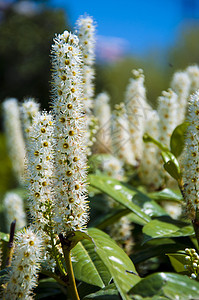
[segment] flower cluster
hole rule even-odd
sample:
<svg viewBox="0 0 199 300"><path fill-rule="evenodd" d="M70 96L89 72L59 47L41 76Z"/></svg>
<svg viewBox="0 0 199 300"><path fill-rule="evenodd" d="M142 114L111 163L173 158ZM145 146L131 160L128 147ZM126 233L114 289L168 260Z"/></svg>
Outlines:
<svg viewBox="0 0 199 300"><path fill-rule="evenodd" d="M37 286L38 273L40 268L41 259L42 251L42 241L39 235L34 232L31 228L18 233L16 237L16 246L14 252L14 257L12 261L11 270L8 274L7 283L5 287L4 296L3 294L3 299L8 300L13 299L11 300L24 299L31 299L32 293L33 288Z"/></svg>
<svg viewBox="0 0 199 300"><path fill-rule="evenodd" d="M24 170L25 148L25 144L24 142L22 130L20 118L20 113L17 99L13 98L9 98L3 102L4 121L5 132L6 136L8 149L14 171L19 182L19 183L23 183L24 178Z"/></svg>
<svg viewBox="0 0 199 300"><path fill-rule="evenodd" d="M183 155L182 165L184 170L183 173L184 187L184 191L183 191L186 202L186 207L188 216L192 219L195 217L196 209L198 209L199 199L199 159L198 161L199 155L199 92L197 92L190 97L188 108L188 114L187 119L189 123L187 130L185 141L185 147Z"/></svg>
<svg viewBox="0 0 199 300"><path fill-rule="evenodd" d="M30 128L30 127L32 124L33 119L39 111L40 105L40 104L35 101L34 98L29 98L25 99L21 106L21 110L22 120L23 127L26 140L26 143L28 139L28 135Z"/></svg>
<svg viewBox="0 0 199 300"><path fill-rule="evenodd" d="M85 108L87 113L90 113L90 110L93 106L93 100L94 90L93 85L94 71L93 67L95 55L95 28L93 20L90 16L81 16L77 21L78 34L80 46L83 56L83 64L84 62L82 69L83 81L84 85L83 88L84 100Z"/></svg>
<svg viewBox="0 0 199 300"><path fill-rule="evenodd" d="M12 192L8 192L5 196L3 202L5 210L7 230L9 233L10 228L10 224L15 220L16 220L16 229L20 229L26 226L26 216L25 212L22 198L17 194Z"/></svg>
<svg viewBox="0 0 199 300"><path fill-rule="evenodd" d="M142 157L143 151L143 142L142 138L143 138L146 115L148 110L148 105L146 101L146 91L144 85L144 75L142 69L132 71L134 77L130 79L129 83L126 90L125 101L126 109L128 117L130 134L132 149L131 151L133 152L137 161L140 162Z"/></svg>
<svg viewBox="0 0 199 300"><path fill-rule="evenodd" d="M44 112L43 114L38 113L33 120L33 124L29 129L29 141L27 149L28 164L27 167L28 187L30 196L29 203L30 211L33 217L34 223L37 228L42 230L47 227L52 227L51 221L52 223L51 217L53 206L53 190L52 186L53 168L53 156L54 152L53 148L54 144L53 140L54 126L53 128L54 123L51 115Z"/></svg>
<svg viewBox="0 0 199 300"><path fill-rule="evenodd" d="M199 89L199 67L196 65L191 66L187 67L186 72L189 77L190 81L190 94L194 93L195 92Z"/></svg>
<svg viewBox="0 0 199 300"><path fill-rule="evenodd" d="M125 163L131 165L136 165L135 157L134 153L131 149L131 144L129 126L126 109L124 103L120 103L119 105L115 105L115 110L113 111L112 118L112 127L111 125L112 130L111 134L112 138L112 148L116 156L120 159Z"/></svg>
<svg viewBox="0 0 199 300"><path fill-rule="evenodd" d="M171 87L173 91L177 94L177 112L178 110L177 117L177 124L181 124L184 121L186 113L187 103L187 99L189 95L190 86L191 82L187 72L175 72L171 82Z"/></svg>
<svg viewBox="0 0 199 300"><path fill-rule="evenodd" d="M56 199L56 203L54 211L55 231L58 233L83 228L87 221L86 182L87 167L86 162L86 138L85 134L86 124L86 118L84 111L82 89L82 72L81 65L82 59L77 36L65 31L62 35L58 35L54 40L54 44L52 47L53 63L53 98L52 105L55 122L55 129L54 133L55 141L54 151L55 170L54 175L55 179Z"/></svg>
<svg viewBox="0 0 199 300"><path fill-rule="evenodd" d="M108 94L104 92L99 94L98 94L95 100L94 107L94 114L96 117L98 121L99 130L97 131L96 138L96 143L94 147L95 151L98 153L110 153L111 151L111 112L110 103L109 105L110 98Z"/></svg>

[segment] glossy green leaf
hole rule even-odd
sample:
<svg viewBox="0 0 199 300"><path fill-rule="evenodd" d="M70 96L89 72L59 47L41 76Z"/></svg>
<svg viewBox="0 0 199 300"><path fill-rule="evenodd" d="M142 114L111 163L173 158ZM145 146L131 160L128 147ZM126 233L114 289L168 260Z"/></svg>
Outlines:
<svg viewBox="0 0 199 300"><path fill-rule="evenodd" d="M149 194L149 197L157 201L167 200L172 201L181 202L183 199L181 194L180 191L178 192L172 190L168 188L166 188L160 191L154 192Z"/></svg>
<svg viewBox="0 0 199 300"><path fill-rule="evenodd" d="M185 257L188 255L181 253L170 253L168 254L167 254L174 269L177 273L185 273L185 271L186 271L184 267L187 263L185 259Z"/></svg>
<svg viewBox="0 0 199 300"><path fill-rule="evenodd" d="M146 215L138 205L133 202L135 201L140 202L140 203L152 200L145 195L137 190L131 190L119 181L108 176L90 175L89 178L90 185L91 185L96 188L110 196L120 204L124 206L133 212L141 218L146 222L150 221L150 217Z"/></svg>
<svg viewBox="0 0 199 300"><path fill-rule="evenodd" d="M120 300L121 298L119 297L117 288L116 288L114 283L113 283L102 289L94 293L88 295L83 298L83 300L91 299L102 300Z"/></svg>
<svg viewBox="0 0 199 300"><path fill-rule="evenodd" d="M176 158L170 151L162 151L161 153L164 163L164 168L174 179L179 180L180 180L182 176L181 173L180 167Z"/></svg>
<svg viewBox="0 0 199 300"><path fill-rule="evenodd" d="M109 283L112 277L108 269L101 258L96 251L96 247L95 245L92 241L86 240L84 240L80 242L72 249L72 257L74 257L73 267L75 276L78 280L86 282L86 283L98 286L102 288Z"/></svg>
<svg viewBox="0 0 199 300"><path fill-rule="evenodd" d="M161 220L155 219L148 223L143 227L144 238L144 242L146 242L152 239L158 238L173 237L181 237L194 235L194 231L192 225L188 225L185 223L180 222L175 220L171 220L167 222Z"/></svg>
<svg viewBox="0 0 199 300"><path fill-rule="evenodd" d="M96 251L108 269L119 292L123 300L128 300L127 292L138 282L140 281L140 277L138 276L136 271L134 265L130 259L122 249L106 234L98 229L91 228L87 231L94 241L96 245Z"/></svg>
<svg viewBox="0 0 199 300"><path fill-rule="evenodd" d="M172 300L188 300L199 299L199 283L196 281L189 278L188 276L179 274L171 273L166 273L160 272L162 273L156 273L148 276L142 280L135 286L131 289L130 294L135 295L140 295L144 297L151 297L159 295L160 296L167 297Z"/></svg>
<svg viewBox="0 0 199 300"><path fill-rule="evenodd" d="M173 132L170 139L170 148L172 153L177 157L179 157L182 152L184 147L185 135L186 130L188 126L188 122L184 122L176 127Z"/></svg>

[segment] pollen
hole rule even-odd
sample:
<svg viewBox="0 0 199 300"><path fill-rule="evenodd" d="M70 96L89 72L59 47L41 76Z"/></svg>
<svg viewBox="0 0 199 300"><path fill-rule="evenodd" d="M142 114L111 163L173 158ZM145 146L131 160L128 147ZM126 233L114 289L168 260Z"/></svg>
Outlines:
<svg viewBox="0 0 199 300"><path fill-rule="evenodd" d="M41 128L41 133L45 133L46 131L46 129L45 128Z"/></svg>
<svg viewBox="0 0 199 300"><path fill-rule="evenodd" d="M58 90L58 93L61 97L62 93L62 90Z"/></svg>
<svg viewBox="0 0 199 300"><path fill-rule="evenodd" d="M199 130L199 125L198 126L197 124L196 129Z"/></svg>
<svg viewBox="0 0 199 300"><path fill-rule="evenodd" d="M45 141L43 144L44 147L47 147L48 146L48 142Z"/></svg>
<svg viewBox="0 0 199 300"><path fill-rule="evenodd" d="M35 156L39 156L39 151L35 151L34 154Z"/></svg>
<svg viewBox="0 0 199 300"><path fill-rule="evenodd" d="M58 120L62 123L65 123L66 119L63 117L62 117Z"/></svg>
<svg viewBox="0 0 199 300"><path fill-rule="evenodd" d="M70 132L69 130L69 135L72 136L76 133L72 130Z"/></svg>
<svg viewBox="0 0 199 300"><path fill-rule="evenodd" d="M195 113L197 115L199 115L199 110L196 110Z"/></svg>
<svg viewBox="0 0 199 300"><path fill-rule="evenodd" d="M68 109L72 109L73 105L72 107L72 104L69 104L67 105Z"/></svg>
<svg viewBox="0 0 199 300"><path fill-rule="evenodd" d="M40 197L40 193L36 192L35 195L36 198Z"/></svg>
<svg viewBox="0 0 199 300"><path fill-rule="evenodd" d="M77 156L76 158L75 156L73 159L74 162L77 162L78 160Z"/></svg>
<svg viewBox="0 0 199 300"><path fill-rule="evenodd" d="M72 51L73 49L70 45L68 48L69 51Z"/></svg>
<svg viewBox="0 0 199 300"><path fill-rule="evenodd" d="M68 176L72 176L72 172L71 171L67 171L66 174Z"/></svg>
<svg viewBox="0 0 199 300"><path fill-rule="evenodd" d="M77 190L81 187L79 185L75 185L75 190Z"/></svg>
<svg viewBox="0 0 199 300"><path fill-rule="evenodd" d="M70 62L67 58L65 61L65 65L69 65L70 63Z"/></svg>
<svg viewBox="0 0 199 300"><path fill-rule="evenodd" d="M30 241L29 244L31 246L33 246L34 245L34 241Z"/></svg>
<svg viewBox="0 0 199 300"><path fill-rule="evenodd" d="M74 93L75 91L75 89L73 88L71 88L71 92Z"/></svg>
<svg viewBox="0 0 199 300"><path fill-rule="evenodd" d="M61 78L61 80L65 81L67 79L66 75L62 75Z"/></svg>
<svg viewBox="0 0 199 300"><path fill-rule="evenodd" d="M37 165L36 168L37 170L41 170L42 168L42 166L41 165Z"/></svg>
<svg viewBox="0 0 199 300"><path fill-rule="evenodd" d="M42 186L45 186L43 187L47 186L47 182L43 181L45 182L42 182Z"/></svg>
<svg viewBox="0 0 199 300"><path fill-rule="evenodd" d="M69 203L74 203L74 198L69 198L68 202L69 200Z"/></svg>
<svg viewBox="0 0 199 300"><path fill-rule="evenodd" d="M69 149L69 144L68 143L64 143L63 146L63 148L67 149L68 147Z"/></svg>

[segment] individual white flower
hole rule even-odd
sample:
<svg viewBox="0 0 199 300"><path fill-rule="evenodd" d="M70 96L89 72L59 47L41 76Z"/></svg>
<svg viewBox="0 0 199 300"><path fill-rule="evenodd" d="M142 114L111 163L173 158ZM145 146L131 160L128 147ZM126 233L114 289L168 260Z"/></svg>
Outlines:
<svg viewBox="0 0 199 300"><path fill-rule="evenodd" d="M77 21L77 28L79 40L80 47L82 51L83 57L83 67L82 72L84 85L83 88L84 101L87 114L88 113L89 113L91 108L93 107L93 100L94 90L93 85L94 71L93 67L95 56L95 46L96 42L95 37L95 26L92 17L88 16L81 16Z"/></svg>
<svg viewBox="0 0 199 300"><path fill-rule="evenodd" d="M136 159L138 162L141 160L143 151L143 137L144 131L145 121L149 107L146 101L146 92L144 84L144 75L142 69L132 70L133 76L129 82L126 90L125 99L125 104L128 117L130 133L131 137L132 150L134 154Z"/></svg>
<svg viewBox="0 0 199 300"><path fill-rule="evenodd" d="M186 134L185 145L185 150L184 148L182 163L183 171L184 191L183 191L186 204L186 208L188 216L193 220L195 216L196 209L199 209L199 91L198 91L190 97L188 108L188 114L187 119L189 123Z"/></svg>
<svg viewBox="0 0 199 300"><path fill-rule="evenodd" d="M13 221L16 220L16 229L20 229L26 226L26 216L25 212L22 198L17 194L12 192L8 192L5 196L3 202L4 207L5 211L7 229L8 233L10 230L10 226Z"/></svg>
<svg viewBox="0 0 199 300"><path fill-rule="evenodd" d="M8 300L16 300L21 299L23 300L28 299L32 299L33 289L37 286L38 282L38 274L40 267L42 252L42 240L40 236L33 231L34 230L30 228L24 230L20 232L16 235L16 242L14 250L14 255L11 266L11 269L8 274L7 282L5 290L4 289L3 299Z"/></svg>
<svg viewBox="0 0 199 300"><path fill-rule="evenodd" d="M22 120L25 137L27 140L30 127L32 124L33 119L38 112L39 112L40 104L36 102L34 98L26 98L22 104L21 105L21 110Z"/></svg>
<svg viewBox="0 0 199 300"><path fill-rule="evenodd" d="M25 147L22 130L20 118L19 108L17 99L13 98L9 98L4 101L2 105L3 109L4 123L6 138L7 142L8 150L11 160L13 169L16 176L19 182L19 183L23 183L24 169L25 151Z"/></svg>
<svg viewBox="0 0 199 300"><path fill-rule="evenodd" d="M177 119L178 117L177 123L180 124L184 121L186 113L187 104L187 100L189 95L190 86L191 82L187 72L178 72L174 73L171 83L171 87L173 91L177 94Z"/></svg>
<svg viewBox="0 0 199 300"><path fill-rule="evenodd" d="M162 164L160 162L158 165L158 155L160 156L159 150L157 146L152 143L144 143L144 147L142 159L138 170L138 173L142 183L147 185L150 189L158 189L162 184L162 178L160 175L160 169L162 168ZM155 139L156 139L157 141L159 132L158 131L158 127L159 117L157 111L151 109L151 111L148 111L147 118L145 122L145 133L147 133Z"/></svg>
<svg viewBox="0 0 199 300"><path fill-rule="evenodd" d="M177 119L178 112L177 107L178 109L177 100L177 94L169 88L168 91L163 91L161 96L158 99L158 107L157 109L159 117L159 121L158 125L159 131L159 138L158 136L159 141L169 148L170 144L170 138L173 131L178 124L177 123L178 117Z"/></svg>
<svg viewBox="0 0 199 300"><path fill-rule="evenodd" d="M39 112L33 119L32 125L29 129L29 134L27 152L28 163L27 168L27 183L30 197L29 198L29 202L30 212L33 217L34 224L37 229L52 228L52 221L53 199L54 195L53 192L53 179L54 173L53 166L54 144L53 135L54 129L53 124L53 120L51 115L45 112L41 114Z"/></svg>
<svg viewBox="0 0 199 300"><path fill-rule="evenodd" d="M86 155L87 157L86 144L87 140L85 131L86 125L86 117L84 113L83 97L82 92L82 76L81 71L82 61L82 57L78 42L78 37L66 31L62 35L58 35L54 40L54 45L52 46L53 66L53 95L52 106L55 119L55 150L54 154L55 166L55 175L56 204L54 210L55 231L58 233L71 231L81 229L85 227L88 218L86 194L87 194L87 166Z"/></svg>
<svg viewBox="0 0 199 300"><path fill-rule="evenodd" d="M114 155L118 157L120 159L125 163L131 165L136 165L135 155L131 147L131 142L130 135L129 126L126 109L124 103L120 103L119 105L115 105L115 109L113 113L111 121L112 121L112 127L111 125L112 131L111 133L112 137L112 148L114 152Z"/></svg>
<svg viewBox="0 0 199 300"><path fill-rule="evenodd" d="M111 151L111 110L110 105L109 103L110 99L109 95L105 92L98 94L95 100L94 105L94 114L96 117L98 121L98 125L99 127L98 131L96 135L96 142L94 147L94 151L98 153L110 153Z"/></svg>
<svg viewBox="0 0 199 300"><path fill-rule="evenodd" d="M199 89L199 67L197 65L193 65L188 67L187 67L186 71L191 83L190 90L190 94L194 93L195 92Z"/></svg>

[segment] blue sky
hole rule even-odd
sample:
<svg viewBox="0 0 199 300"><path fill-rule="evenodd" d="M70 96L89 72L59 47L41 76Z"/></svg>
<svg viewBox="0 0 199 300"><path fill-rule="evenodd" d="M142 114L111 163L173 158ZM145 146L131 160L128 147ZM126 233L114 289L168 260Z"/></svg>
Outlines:
<svg viewBox="0 0 199 300"><path fill-rule="evenodd" d="M69 1L65 0L50 0L51 5L64 8L66 9L68 14L70 23L74 26L77 18L82 14L86 13L92 16L96 22L97 26L97 35L108 37L116 37L120 39L128 50L137 54L146 54L151 49L153 50L157 48L164 49L173 43L183 23L188 19L190 12L187 6L183 13L182 6L182 2L194 2L197 7L197 10L199 10L198 0L195 1L191 0L126 0L121 1L105 0L96 1L98 0L73 0Z"/></svg>

